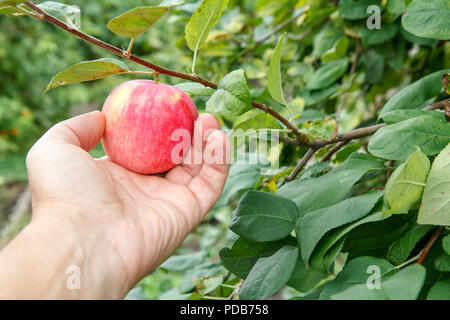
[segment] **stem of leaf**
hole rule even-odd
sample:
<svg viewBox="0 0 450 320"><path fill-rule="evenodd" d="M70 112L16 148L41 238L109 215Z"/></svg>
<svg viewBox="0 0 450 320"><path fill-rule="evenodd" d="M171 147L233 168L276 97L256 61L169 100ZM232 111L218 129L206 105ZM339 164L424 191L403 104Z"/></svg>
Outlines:
<svg viewBox="0 0 450 320"><path fill-rule="evenodd" d="M127 58L131 56L132 47L133 47L136 37L131 37L131 39L127 50L124 54Z"/></svg>

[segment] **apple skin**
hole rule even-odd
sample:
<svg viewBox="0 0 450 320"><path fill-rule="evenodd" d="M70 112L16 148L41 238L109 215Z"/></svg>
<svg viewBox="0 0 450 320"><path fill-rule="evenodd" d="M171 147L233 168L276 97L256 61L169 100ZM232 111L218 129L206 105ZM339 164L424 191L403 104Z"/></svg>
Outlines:
<svg viewBox="0 0 450 320"><path fill-rule="evenodd" d="M166 172L177 165L172 159L172 151L175 146L180 144L181 138L175 141L171 138L174 131L178 129L187 130L192 138L194 123L198 116L197 110L193 101L184 91L172 86L147 80L131 80L123 83L114 89L107 98L103 106L102 111L106 119L105 131L102 142L105 151L109 159L119 165L139 174L153 174ZM183 141L188 147L180 151L179 157L183 157L191 144Z"/></svg>

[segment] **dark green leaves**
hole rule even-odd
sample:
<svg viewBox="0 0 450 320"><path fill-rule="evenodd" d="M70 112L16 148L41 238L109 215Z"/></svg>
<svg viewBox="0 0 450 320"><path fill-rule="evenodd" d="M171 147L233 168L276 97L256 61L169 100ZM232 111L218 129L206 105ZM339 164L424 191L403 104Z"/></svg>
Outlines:
<svg viewBox="0 0 450 320"><path fill-rule="evenodd" d="M447 144L450 139L450 124L433 116L426 115L407 120L399 123L380 128L375 134L369 144L368 148L369 152L378 157L391 160L403 160L416 150L417 145L425 155L434 155L440 152Z"/></svg>
<svg viewBox="0 0 450 320"><path fill-rule="evenodd" d="M435 158L425 186L422 203L419 213L418 220L419 224L450 225L450 144L448 144L446 148Z"/></svg>
<svg viewBox="0 0 450 320"><path fill-rule="evenodd" d="M410 254L417 244L432 228L431 226L413 225L410 229L403 234L400 238L391 245L388 251L387 256L388 260L395 265L399 265L404 262L408 258Z"/></svg>
<svg viewBox="0 0 450 320"><path fill-rule="evenodd" d="M370 212L383 193L381 192L372 192L360 196L347 199L334 205L305 214L302 218L298 220L296 227L296 231L301 248L301 252L303 261L308 262L311 255L315 247L321 238L330 230L362 218Z"/></svg>
<svg viewBox="0 0 450 320"><path fill-rule="evenodd" d="M99 79L113 75L129 72L128 67L123 63L114 59L105 58L101 59L81 62L70 67L54 76L44 92L57 87L75 83Z"/></svg>
<svg viewBox="0 0 450 320"><path fill-rule="evenodd" d="M271 59L269 68L268 73L268 88L269 92L274 100L283 105L288 106L284 98L282 87L281 78L281 68L280 64L281 58L281 48L285 34L280 38Z"/></svg>
<svg viewBox="0 0 450 320"><path fill-rule="evenodd" d="M275 195L259 191L248 191L241 199L236 210L234 211L229 228L237 234L250 240L259 242L279 240L287 236L294 229L298 214L298 210L294 202L288 199Z"/></svg>
<svg viewBox="0 0 450 320"><path fill-rule="evenodd" d="M398 167L396 169L392 174L385 188L385 194L384 198L385 208L385 214L406 214L415 205L420 201L428 174L430 167L430 161L419 149L411 154L406 161Z"/></svg>
<svg viewBox="0 0 450 320"><path fill-rule="evenodd" d="M245 281L239 292L240 299L247 300L260 300L269 298L271 296L284 286L289 279L295 267L298 255L298 250L296 247L288 246L284 246L280 250L270 257L259 259L252 269Z"/></svg>
<svg viewBox="0 0 450 320"><path fill-rule="evenodd" d="M332 296L333 299L344 300L357 300L361 299L366 300L413 300L417 298L419 294L425 279L426 269L422 266L418 264L414 264L401 270L397 273L389 277L381 277L380 289L369 289L366 283L353 286L339 293Z"/></svg>
<svg viewBox="0 0 450 320"><path fill-rule="evenodd" d="M427 300L450 300L450 280L442 280L444 281L440 281L433 285L433 286L430 290L427 296Z"/></svg>
<svg viewBox="0 0 450 320"><path fill-rule="evenodd" d="M383 168L383 163L370 155L357 153L353 153L345 162L328 173L317 178L302 180L295 180L283 186L279 189L277 194L284 197L292 200L297 204L301 216L309 212L333 205L345 199L353 186L366 172L374 170L379 170Z"/></svg>
<svg viewBox="0 0 450 320"><path fill-rule="evenodd" d="M308 83L307 88L311 90L320 89L326 88L332 84L343 75L346 71L348 66L348 62L347 58L343 58L338 60L334 60L323 64L319 69L315 71Z"/></svg>
<svg viewBox="0 0 450 320"><path fill-rule="evenodd" d="M366 18L371 14L367 12L367 8L371 5L376 5L380 8L380 0L361 0L357 1L353 0L342 0L339 2L340 6L339 14L341 18L352 20L357 20Z"/></svg>
<svg viewBox="0 0 450 320"><path fill-rule="evenodd" d="M448 22L450 21L450 2L446 0L436 0L432 1L426 0L413 0L407 8L406 13L402 18L402 23L405 29L419 37L430 38L441 40L450 40L450 27Z"/></svg>
<svg viewBox="0 0 450 320"><path fill-rule="evenodd" d="M444 69L428 75L420 79L399 91L385 104L380 114L380 118L390 111L400 109L418 109L426 102L439 94L442 90L442 85L441 78L443 74L450 72L450 69Z"/></svg>
<svg viewBox="0 0 450 320"><path fill-rule="evenodd" d="M124 13L116 17L109 21L107 27L113 32L117 34L125 36L134 38L143 33L153 26L171 7L153 7L149 6L147 7L138 7Z"/></svg>
<svg viewBox="0 0 450 320"><path fill-rule="evenodd" d="M243 70L239 69L232 72L227 75L219 81L218 89L206 103L206 110L220 116L224 116L233 119L242 114L251 108L251 98Z"/></svg>
<svg viewBox="0 0 450 320"><path fill-rule="evenodd" d="M277 252L281 247L288 245L296 245L296 240L292 237L288 237L281 240L270 242L254 242L247 240L244 238L239 238L234 244L231 249L227 248L223 248L220 252L220 258L224 266L231 272L240 278L245 279L259 258L270 256Z"/></svg>
<svg viewBox="0 0 450 320"><path fill-rule="evenodd" d="M357 284L363 284L365 285L370 275L367 271L370 266L375 266L379 268L380 274L384 274L394 267L387 260L371 257L358 257L348 262L343 269L338 275L335 280L326 284L324 289L321 294L320 299L328 300L335 294L343 291Z"/></svg>

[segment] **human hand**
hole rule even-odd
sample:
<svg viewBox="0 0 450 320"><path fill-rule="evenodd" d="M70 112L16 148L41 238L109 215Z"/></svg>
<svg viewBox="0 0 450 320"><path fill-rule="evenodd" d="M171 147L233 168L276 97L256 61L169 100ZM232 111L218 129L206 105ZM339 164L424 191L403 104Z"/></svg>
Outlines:
<svg viewBox="0 0 450 320"><path fill-rule="evenodd" d="M27 158L27 166L32 197L33 216L28 231L28 238L40 236L41 241L55 242L54 252L67 243L73 253L65 258L66 264L60 272L64 274L68 265L75 264L81 268L81 291L68 297L111 298L122 298L143 277L152 271L173 253L192 229L199 223L221 194L228 172L228 158L229 144L227 136L221 130L218 121L210 114L201 114L195 125L193 141L198 137L204 137L202 146L191 147L185 159L191 159L195 153L203 154L203 164L188 164L186 160L163 176L146 176L133 173L115 164L107 158L95 159L87 152L97 145L104 133L105 123L104 115L99 112L93 112L64 121L51 128L31 149ZM218 162L217 154L224 155ZM56 289L54 295L59 296Z"/></svg>

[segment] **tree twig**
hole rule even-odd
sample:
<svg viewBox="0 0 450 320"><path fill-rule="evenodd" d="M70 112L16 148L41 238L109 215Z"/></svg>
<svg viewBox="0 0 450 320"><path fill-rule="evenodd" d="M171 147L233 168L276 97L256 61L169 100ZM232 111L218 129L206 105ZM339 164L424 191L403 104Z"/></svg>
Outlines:
<svg viewBox="0 0 450 320"><path fill-rule="evenodd" d="M244 280L241 280L241 282L239 284L234 290L231 294L227 299L228 300L233 300L234 297L239 294L239 292L244 282Z"/></svg>
<svg viewBox="0 0 450 320"><path fill-rule="evenodd" d="M418 264L422 264L428 253L433 245L440 235L444 228L444 226L440 226L434 233L423 249L417 262Z"/></svg>
<svg viewBox="0 0 450 320"><path fill-rule="evenodd" d="M339 142L329 150L327 154L321 159L321 162L324 162L330 160L333 155L349 142L351 140L345 140Z"/></svg>
<svg viewBox="0 0 450 320"><path fill-rule="evenodd" d="M450 98L448 99L447 99L433 103L428 106L424 108L424 110L428 110L443 109L447 107L450 107Z"/></svg>
<svg viewBox="0 0 450 320"><path fill-rule="evenodd" d="M289 182L295 179L300 172L306 165L308 162L318 149L316 148L310 148L298 163L292 172L285 180L287 182Z"/></svg>

